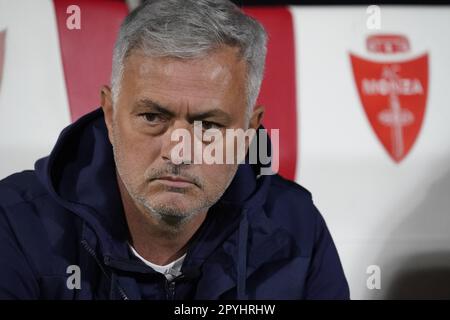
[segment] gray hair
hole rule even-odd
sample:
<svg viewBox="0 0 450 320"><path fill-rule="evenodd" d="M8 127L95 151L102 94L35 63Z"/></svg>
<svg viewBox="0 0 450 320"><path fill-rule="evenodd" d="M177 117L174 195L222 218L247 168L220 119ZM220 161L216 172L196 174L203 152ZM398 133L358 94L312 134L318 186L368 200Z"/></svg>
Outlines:
<svg viewBox="0 0 450 320"><path fill-rule="evenodd" d="M117 101L123 74L125 59L135 50L141 50L149 56L166 57L173 57L185 59L201 57L223 45L239 48L240 57L245 59L247 67L247 115L251 114L252 109L256 102L263 77L266 53L267 35L262 25L254 19L244 14L238 7L228 0L147 0L128 15L122 24L114 49L111 81L113 101Z"/></svg>

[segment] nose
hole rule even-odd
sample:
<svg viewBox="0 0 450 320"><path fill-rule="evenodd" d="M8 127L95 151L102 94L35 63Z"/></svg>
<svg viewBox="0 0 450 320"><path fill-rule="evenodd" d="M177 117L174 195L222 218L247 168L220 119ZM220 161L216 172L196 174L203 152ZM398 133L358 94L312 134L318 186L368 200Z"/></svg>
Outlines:
<svg viewBox="0 0 450 320"><path fill-rule="evenodd" d="M161 156L164 161L172 164L179 165L187 165L192 164L194 160L193 147L194 137L192 125L185 121L177 120L173 124L164 134L162 138L163 140L161 150Z"/></svg>

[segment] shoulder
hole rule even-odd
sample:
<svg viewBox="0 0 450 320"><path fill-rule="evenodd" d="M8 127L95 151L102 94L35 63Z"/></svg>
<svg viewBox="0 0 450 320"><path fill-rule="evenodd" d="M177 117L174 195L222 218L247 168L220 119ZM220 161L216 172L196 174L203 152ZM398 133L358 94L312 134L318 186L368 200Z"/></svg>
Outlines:
<svg viewBox="0 0 450 320"><path fill-rule="evenodd" d="M26 256L34 256L36 252L47 252L47 248L56 248L63 243L72 243L76 233L75 222L75 214L68 214L67 209L60 205L39 181L34 171L30 170L14 174L0 181L0 231L9 237L11 241L16 243Z"/></svg>
<svg viewBox="0 0 450 320"><path fill-rule="evenodd" d="M23 233L25 228L42 228L46 229L46 233L51 236L53 231L65 227L69 227L73 222L73 214L67 214L67 211L42 184L33 170L29 170L11 175L0 181L0 214L4 216L9 223L10 227L19 231L19 228Z"/></svg>
<svg viewBox="0 0 450 320"><path fill-rule="evenodd" d="M293 196L296 198L300 197L302 201L311 201L312 196L311 192L301 185L293 181L284 178L278 174L272 176L271 183L271 190L275 192L287 193L286 196Z"/></svg>
<svg viewBox="0 0 450 320"><path fill-rule="evenodd" d="M17 173L9 176L0 181L0 212L6 219L11 227L19 226L29 224L34 224L50 211L55 202L52 198L49 193L39 181L33 169Z"/></svg>
<svg viewBox="0 0 450 320"><path fill-rule="evenodd" d="M43 196L48 195L48 193L38 180L34 171L35 170L27 170L17 173L15 173L1 180L0 181L0 207L4 208L20 204L24 202L29 202Z"/></svg>
<svg viewBox="0 0 450 320"><path fill-rule="evenodd" d="M266 214L273 224L287 231L306 251L310 252L313 248L317 232L326 225L321 214L314 204L311 192L304 187L293 181L288 180L278 175L271 176L271 184L264 208Z"/></svg>
<svg viewBox="0 0 450 320"><path fill-rule="evenodd" d="M325 221L321 214L314 204L312 193L302 186L292 181L287 180L278 175L272 177L271 185L265 208L265 212L274 227L288 233L294 244L299 250L301 256L310 258L305 298L310 299L348 299L349 295L348 286L337 251Z"/></svg>
<svg viewBox="0 0 450 320"><path fill-rule="evenodd" d="M272 209L277 210L284 209L283 212L288 212L290 216L295 217L311 218L311 216L316 214L311 192L302 186L293 181L285 179L279 175L275 175L271 177L271 183L266 201L266 206Z"/></svg>
<svg viewBox="0 0 450 320"><path fill-rule="evenodd" d="M65 272L65 266L71 264L65 261L75 261L76 249L73 243L75 229L69 214L64 214L63 210L38 180L34 171L24 171L10 176L0 181L0 251L3 255L0 259L0 298L21 298L25 299L38 298L40 294L40 287L44 281L49 283Z"/></svg>

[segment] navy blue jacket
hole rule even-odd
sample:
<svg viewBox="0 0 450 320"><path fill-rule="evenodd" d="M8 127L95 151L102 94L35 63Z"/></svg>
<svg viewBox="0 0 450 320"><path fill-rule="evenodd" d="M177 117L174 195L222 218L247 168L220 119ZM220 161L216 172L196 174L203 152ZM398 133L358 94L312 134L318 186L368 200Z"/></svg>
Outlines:
<svg viewBox="0 0 450 320"><path fill-rule="evenodd" d="M14 174L0 181L0 298L23 299L305 299L349 299L349 290L337 252L323 218L314 205L310 193L304 188L277 175L257 177L258 165L241 164L233 181L219 201L209 210L205 221L189 243L186 257L182 267L182 275L169 284L164 276L144 264L131 253L127 243L129 235L115 176L115 166L102 111L98 109L64 129L50 155L36 162L35 169ZM73 287L76 271L71 266L78 266L81 277L81 288Z"/></svg>

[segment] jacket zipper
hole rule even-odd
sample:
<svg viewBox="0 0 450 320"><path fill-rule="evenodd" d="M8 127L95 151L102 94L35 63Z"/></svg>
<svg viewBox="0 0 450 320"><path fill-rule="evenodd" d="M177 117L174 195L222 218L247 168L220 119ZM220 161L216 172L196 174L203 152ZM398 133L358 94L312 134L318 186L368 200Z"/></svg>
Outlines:
<svg viewBox="0 0 450 320"><path fill-rule="evenodd" d="M176 285L175 281L169 281L166 279L165 281L166 297L167 300L174 300L175 294L175 285Z"/></svg>
<svg viewBox="0 0 450 320"><path fill-rule="evenodd" d="M81 243L82 245L85 249L93 258L95 260L101 271L108 280L108 281L112 282L111 278L108 274L103 266L103 265L98 258L97 255L92 247L90 247L86 240L82 240ZM129 300L128 296L127 296L122 287L121 287L117 281L115 281L115 284L119 291L120 295L123 300Z"/></svg>

